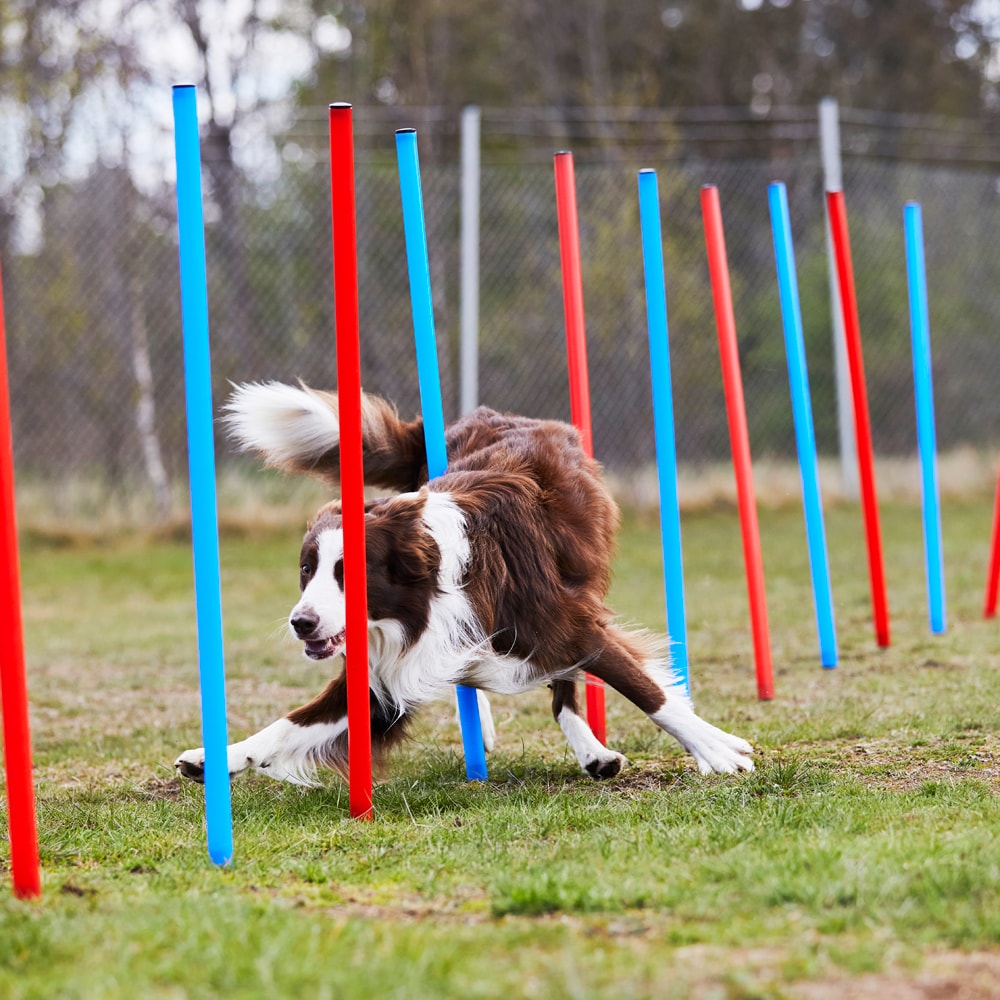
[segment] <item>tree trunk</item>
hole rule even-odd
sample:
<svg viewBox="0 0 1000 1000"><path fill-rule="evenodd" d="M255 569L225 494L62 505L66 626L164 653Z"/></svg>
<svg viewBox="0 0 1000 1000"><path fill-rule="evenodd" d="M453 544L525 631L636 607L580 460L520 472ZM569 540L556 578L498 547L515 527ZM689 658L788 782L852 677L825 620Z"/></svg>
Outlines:
<svg viewBox="0 0 1000 1000"><path fill-rule="evenodd" d="M153 490L156 514L160 520L166 520L171 512L171 497L168 479L162 458L162 452L156 425L156 418L152 371L148 340L145 308L140 280L133 275L129 280L128 292L130 313L129 321L133 370L137 388L136 411L136 422L147 475Z"/></svg>

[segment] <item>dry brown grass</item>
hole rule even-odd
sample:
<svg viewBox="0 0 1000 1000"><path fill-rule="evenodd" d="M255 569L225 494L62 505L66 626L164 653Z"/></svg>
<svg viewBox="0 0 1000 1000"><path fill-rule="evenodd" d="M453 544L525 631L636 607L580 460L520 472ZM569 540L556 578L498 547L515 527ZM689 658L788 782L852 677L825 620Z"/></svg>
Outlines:
<svg viewBox="0 0 1000 1000"><path fill-rule="evenodd" d="M996 485L996 452L960 447L938 456L938 470L942 499L973 499L989 495ZM678 491L682 511L693 511L737 503L733 470L729 463L698 465L680 465L678 472ZM753 463L756 498L762 506L776 509L802 500L799 466L791 460L764 458ZM876 477L880 502L919 503L921 498L920 469L917 456L876 459ZM613 489L621 502L637 509L654 509L658 503L657 470L651 467L628 477L611 475ZM838 459L824 458L819 461L820 488L826 504L847 501Z"/></svg>

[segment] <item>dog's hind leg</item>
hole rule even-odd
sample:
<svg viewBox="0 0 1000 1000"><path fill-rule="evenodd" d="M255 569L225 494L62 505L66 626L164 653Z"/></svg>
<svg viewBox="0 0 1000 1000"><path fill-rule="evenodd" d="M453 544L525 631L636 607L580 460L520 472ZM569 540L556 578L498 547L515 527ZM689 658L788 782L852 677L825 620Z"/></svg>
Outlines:
<svg viewBox="0 0 1000 1000"><path fill-rule="evenodd" d="M665 661L641 649L640 643L618 628L612 626L600 630L594 637L594 644L599 650L587 663L588 671L599 677L645 712L654 723L674 737L695 759L701 773L751 771L755 768L750 757L754 749L748 742L718 728L699 717L694 711L688 697L674 681Z"/></svg>
<svg viewBox="0 0 1000 1000"><path fill-rule="evenodd" d="M597 738L584 718L580 715L575 681L569 680L556 680L551 683L553 715L563 731L583 770L596 779L606 779L617 775L626 761L625 757L606 748Z"/></svg>

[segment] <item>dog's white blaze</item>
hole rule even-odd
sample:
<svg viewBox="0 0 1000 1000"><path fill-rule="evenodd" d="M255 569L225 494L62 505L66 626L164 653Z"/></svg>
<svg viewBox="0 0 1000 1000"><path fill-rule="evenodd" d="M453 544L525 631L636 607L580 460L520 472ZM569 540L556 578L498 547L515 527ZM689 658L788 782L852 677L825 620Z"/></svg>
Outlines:
<svg viewBox="0 0 1000 1000"><path fill-rule="evenodd" d="M464 575L471 555L464 515L449 493L424 491L423 524L438 546L441 560L437 582L438 593L431 600L427 627L407 649L401 624L390 619L370 622L369 644L371 676L375 692L404 709L448 697L453 686L461 683L501 693L514 693L536 685L537 681L526 662L515 657L498 656L493 650L463 590Z"/></svg>
<svg viewBox="0 0 1000 1000"><path fill-rule="evenodd" d="M403 710L448 696L450 688L463 680L470 660L483 640L474 612L462 589L462 581L470 556L470 546L465 530L465 517L449 494L421 491L424 498L423 524L438 546L441 560L436 584L438 592L431 600L427 628L406 649L402 626L391 620L371 622L369 648L371 656L371 672L377 695L382 693Z"/></svg>
<svg viewBox="0 0 1000 1000"><path fill-rule="evenodd" d="M496 654L462 590L464 575L471 557L471 548L466 531L464 515L450 494L430 492L423 516L424 522L443 555L439 584L441 592L432 605L428 632L442 637L445 646L459 652L458 673L453 683L465 683L498 693L519 693L538 685L538 678L529 660L510 655Z"/></svg>
<svg viewBox="0 0 1000 1000"><path fill-rule="evenodd" d="M334 576L335 564L343 558L344 542L342 529L329 528L322 531L317 538L318 558L316 567L299 600L290 613L289 622L298 615L309 610L319 615L319 634L326 638L336 636L346 625L346 608L344 592Z"/></svg>
<svg viewBox="0 0 1000 1000"><path fill-rule="evenodd" d="M278 465L317 458L339 442L339 423L336 413L323 398L300 388L274 382L239 385L235 387L225 407L226 413L224 420L230 433L243 448L262 452L272 464Z"/></svg>

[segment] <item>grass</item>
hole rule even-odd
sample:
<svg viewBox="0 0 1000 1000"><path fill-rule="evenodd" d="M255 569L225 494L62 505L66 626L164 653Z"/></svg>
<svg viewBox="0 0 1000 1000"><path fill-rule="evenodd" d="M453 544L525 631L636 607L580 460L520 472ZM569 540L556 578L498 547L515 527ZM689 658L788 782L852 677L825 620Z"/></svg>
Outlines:
<svg viewBox="0 0 1000 1000"><path fill-rule="evenodd" d="M113 545L27 539L22 562L44 886L43 900L26 904L0 892L0 997L108 997L726 997L891 996L921 982L941 995L989 996L1000 970L1000 757L996 709L1000 694L1000 626L980 619L990 512L986 502L947 502L944 515L950 630L935 638L927 627L918 507L892 504L882 509L894 644L874 649L860 513L848 504L827 511L841 666L820 669L801 513L791 506L760 515L778 696L768 704L756 700L737 518L729 508L685 516L684 540L694 697L702 715L755 741L759 766L754 775L701 777L675 744L615 695L609 694L609 739L631 762L617 779L602 785L583 777L549 713L544 691L494 702L501 740L485 786L465 783L452 707L434 708L375 791L376 822L364 825L348 818L346 790L335 778L309 793L256 776L233 783L236 864L223 872L210 865L204 847L202 790L175 778L169 761L200 740L190 552L184 541L123 539ZM261 537L226 535L222 551L230 731L236 738L262 726L319 689L323 668L301 658L280 627L295 592L296 533L280 531ZM664 618L656 519L634 513L622 535L612 602L627 619L657 628ZM10 865L5 842L0 845L0 873Z"/></svg>

